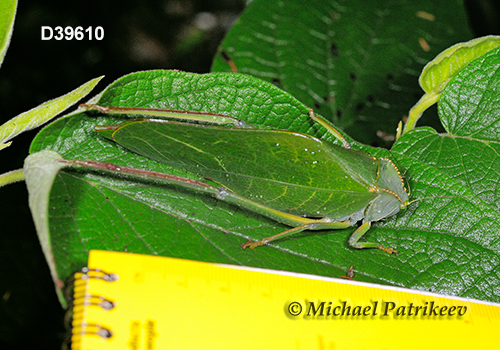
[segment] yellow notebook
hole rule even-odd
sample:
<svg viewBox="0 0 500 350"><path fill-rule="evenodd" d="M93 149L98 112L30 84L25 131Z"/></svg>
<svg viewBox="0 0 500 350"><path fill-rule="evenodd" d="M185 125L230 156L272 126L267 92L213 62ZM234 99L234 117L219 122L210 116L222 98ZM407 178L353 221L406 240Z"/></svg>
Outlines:
<svg viewBox="0 0 500 350"><path fill-rule="evenodd" d="M447 349L472 349L491 348L491 344L496 343L496 333L500 327L500 305L431 294L346 280L214 264L162 257L102 251L91 251L87 271L76 275L74 295L72 349L148 349Z"/></svg>

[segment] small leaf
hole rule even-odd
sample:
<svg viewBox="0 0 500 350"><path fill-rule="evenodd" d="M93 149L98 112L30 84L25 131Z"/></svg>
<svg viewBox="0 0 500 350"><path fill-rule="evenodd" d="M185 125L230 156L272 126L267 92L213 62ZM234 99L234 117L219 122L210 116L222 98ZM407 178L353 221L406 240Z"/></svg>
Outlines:
<svg viewBox="0 0 500 350"><path fill-rule="evenodd" d="M457 44L443 51L434 59L425 66L419 78L419 82L423 90L427 93L438 90L442 91L448 82L463 68L470 62L491 50L500 46L500 36L487 36L485 37L477 38L467 42Z"/></svg>
<svg viewBox="0 0 500 350"><path fill-rule="evenodd" d="M13 30L15 16L16 12L17 4L17 0L3 0L0 4L0 16L1 20L0 23L0 67L3 62L6 53L9 46Z"/></svg>
<svg viewBox="0 0 500 350"><path fill-rule="evenodd" d="M25 159L24 170L25 178L29 195L29 204L39 239L56 287L56 291L61 302L65 303L61 291L62 283L58 275L55 264L50 231L49 226L49 217L48 213L49 199L50 194L55 177L60 169L66 166L66 164L56 161L62 157L54 151L40 151L29 156Z"/></svg>
<svg viewBox="0 0 500 350"><path fill-rule="evenodd" d="M446 87L449 81L462 69L473 60L500 45L500 37L494 36L488 36L469 41L469 42L457 44L451 47L440 54L425 67L420 77L420 84L426 93L411 109L403 131L405 133L414 128L419 119L426 110L440 99L442 90Z"/></svg>
<svg viewBox="0 0 500 350"><path fill-rule="evenodd" d="M6 144L4 143L21 133L35 128L45 123L60 113L72 106L79 100L88 94L103 77L99 77L88 82L67 94L52 100L46 102L36 107L13 118L0 126L0 144Z"/></svg>

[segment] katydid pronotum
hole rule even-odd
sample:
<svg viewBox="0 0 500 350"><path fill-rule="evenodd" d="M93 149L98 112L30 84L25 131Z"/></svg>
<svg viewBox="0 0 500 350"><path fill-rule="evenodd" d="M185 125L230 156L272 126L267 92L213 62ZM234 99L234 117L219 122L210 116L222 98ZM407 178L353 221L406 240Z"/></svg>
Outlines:
<svg viewBox="0 0 500 350"><path fill-rule="evenodd" d="M258 129L238 119L218 114L142 108L106 107L94 105L83 105L88 109L106 113L162 116L170 119L154 120L146 119L127 121L119 125L108 125L96 127L99 134L136 153L215 182L216 186L200 181L142 170L120 167L111 164L88 161L69 161L73 164L161 179L172 184L210 195L272 219L292 228L259 241L249 241L241 246L252 248L307 230L343 229L362 222L349 239L349 244L355 248L378 248L390 254L398 252L391 247L385 247L378 243L360 242L361 237L371 228L371 223L394 215L408 205L408 196L400 172L391 160L384 158L375 158L364 152L351 150L349 144L329 123L317 116L310 109L310 117L325 128L342 143L343 147L297 132L268 129Z"/></svg>

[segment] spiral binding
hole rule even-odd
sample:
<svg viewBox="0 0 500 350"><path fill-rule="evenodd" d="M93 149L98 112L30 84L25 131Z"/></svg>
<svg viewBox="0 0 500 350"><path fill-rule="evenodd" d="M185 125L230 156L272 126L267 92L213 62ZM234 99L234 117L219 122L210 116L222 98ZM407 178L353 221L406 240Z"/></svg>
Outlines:
<svg viewBox="0 0 500 350"><path fill-rule="evenodd" d="M90 323L84 322L84 310L88 307L99 307L105 311L109 311L116 307L116 303L102 295L94 295L87 293L87 284L89 279L97 279L112 283L118 280L118 275L113 273L108 273L99 269L92 269L85 267L69 276L65 283L64 295L68 303L68 310L65 316L65 324L68 332L63 349L69 349L69 344L72 344L71 349L75 350L80 348L79 346L81 337L89 335L98 336L104 339L112 338L113 334L109 328L99 323Z"/></svg>

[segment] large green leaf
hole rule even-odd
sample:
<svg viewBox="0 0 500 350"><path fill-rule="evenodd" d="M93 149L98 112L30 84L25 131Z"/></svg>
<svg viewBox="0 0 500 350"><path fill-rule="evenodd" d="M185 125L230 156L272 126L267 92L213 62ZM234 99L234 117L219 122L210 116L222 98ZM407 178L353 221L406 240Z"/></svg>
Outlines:
<svg viewBox="0 0 500 350"><path fill-rule="evenodd" d="M497 182L500 177L500 102L498 98L500 91L500 49L494 49L467 66L447 85L439 101L439 113L447 134L438 134L430 128L418 128L404 135L392 151L400 154L399 161L405 168L416 197L440 196L461 194L462 199L438 198L423 201L427 205L420 205L415 209L410 208L403 219L409 230L418 230L426 233L413 242L408 241L408 246L412 246L413 254L408 257L408 264L415 266L415 275L412 284L421 288L438 289L446 293L464 295L482 299L498 301L500 297L500 189ZM435 276L434 283L428 278L429 274Z"/></svg>
<svg viewBox="0 0 500 350"><path fill-rule="evenodd" d="M132 181L89 173L83 175L77 172L64 171L57 178L53 187L50 203L50 231L54 254L60 279L85 264L89 249L108 249L133 251L139 253L158 254L219 262L251 264L247 261L263 261L256 266L280 268L280 263L269 266L261 255L266 255L265 251L245 252L239 247L253 231L263 237L270 232L278 232L284 228L271 221L234 208L211 198L200 197L174 188L159 187L152 183ZM119 80L106 89L97 102L102 105L112 105L182 109L226 114L246 120L257 126L290 129L322 136L326 131L313 125L308 116L308 110L294 98L272 85L251 77L222 73L201 75L171 71L151 71L132 74ZM31 152L49 148L70 159L90 159L111 162L121 165L182 174L165 166L130 153L96 134L93 126L117 122L118 117L95 117L95 113L89 112L60 119L41 131L33 142ZM307 266L298 259L294 266ZM324 273L332 268L327 265Z"/></svg>
<svg viewBox="0 0 500 350"><path fill-rule="evenodd" d="M52 277L56 285L60 287L62 283L59 279L55 266L55 262L50 234L48 213L50 193L55 177L60 169L66 165L57 161L61 156L56 153L51 151L43 151L32 154L26 158L24 166L24 172L29 193L29 204L37 231L38 237L45 257L49 266ZM57 287L58 297L62 300L62 295Z"/></svg>
<svg viewBox="0 0 500 350"><path fill-rule="evenodd" d="M463 136L463 142L474 144L457 153L458 134L437 135L432 129L424 128L406 133L394 147L396 159L413 189L413 198L445 196L413 203L406 211L379 223L367 235L368 240L398 249L399 254L390 256L378 250L356 250L349 247L347 238L354 228L338 231L304 232L295 237L253 250L241 250L240 245L250 239L259 239L284 230L283 225L212 198L158 183L89 171L63 170L57 176L50 196L49 209L50 236L57 270L61 278L84 265L89 249L106 249L287 270L336 277L343 275L350 265L354 265L357 279L500 302L498 263L500 256L497 199L478 189L493 186L499 163L489 157L489 172L461 166L466 162L474 165L476 142L485 147L487 143ZM307 116L307 109L291 96L272 85L250 77L223 73L202 75L168 71L152 71L132 74L119 80L106 89L99 97L100 105L171 108L227 114L261 126L300 131L323 138L324 130L313 127ZM192 176L129 152L96 134L93 126L114 123L121 117L88 112L60 119L42 130L32 144L31 152L49 148L69 159L89 159L186 176ZM469 69L476 69L475 75L485 74L481 86L495 86L499 80L490 67L492 58L483 62L476 61L454 79L443 93L443 101L450 101L467 86L467 94L477 97L481 92L472 85L463 82ZM488 111L499 104L489 87L480 99L461 100L455 120L462 120L462 110L477 110L478 101L489 106ZM387 151L367 148L375 156L387 155ZM468 124L482 123L476 118L467 118ZM450 113L442 107L441 111L445 120ZM474 179L473 185L463 179Z"/></svg>
<svg viewBox="0 0 500 350"><path fill-rule="evenodd" d="M256 0L251 3L224 40L212 66L212 71L228 71L232 69L223 56L228 56L235 64L238 72L252 75L275 84L327 118L353 138L366 144L379 145L389 145L375 135L394 134L398 121L403 118L422 93L417 80L422 67L440 52L453 44L471 38L463 6L462 0L433 1L387 0L344 0L334 1L326 0L305 2L298 0L276 1Z"/></svg>

